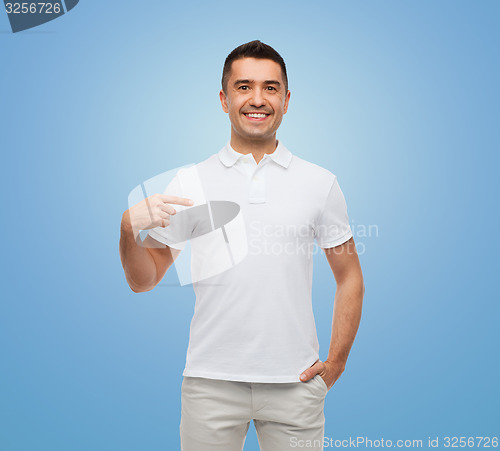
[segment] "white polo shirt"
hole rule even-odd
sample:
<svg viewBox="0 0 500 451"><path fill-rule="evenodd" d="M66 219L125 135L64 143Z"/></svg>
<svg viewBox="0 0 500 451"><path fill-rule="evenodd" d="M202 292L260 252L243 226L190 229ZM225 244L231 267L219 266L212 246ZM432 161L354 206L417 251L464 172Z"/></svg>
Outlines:
<svg viewBox="0 0 500 451"><path fill-rule="evenodd" d="M254 382L298 382L300 374L319 358L319 347L312 307L312 286L313 254L319 252L318 247L328 248L340 245L352 237L345 200L335 175L326 169L295 156L279 141L276 149L256 164L252 154L244 155L233 150L229 143L218 152L196 166L206 200L235 202L240 206L246 233L248 252L243 259L226 270L207 279L193 283L196 299L193 317L191 323L186 365L182 375L228 380ZM149 235L163 243L179 249L175 227L150 229ZM190 196L189 188L180 187L177 175L165 190L166 194Z"/></svg>

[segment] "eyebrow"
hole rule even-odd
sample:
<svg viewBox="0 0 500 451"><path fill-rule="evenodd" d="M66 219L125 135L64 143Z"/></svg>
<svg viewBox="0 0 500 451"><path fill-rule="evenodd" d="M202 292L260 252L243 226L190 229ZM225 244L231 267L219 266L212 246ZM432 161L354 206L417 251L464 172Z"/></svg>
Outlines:
<svg viewBox="0 0 500 451"><path fill-rule="evenodd" d="M254 80L244 79L239 79L234 82L234 86L236 86L240 84L250 84L254 83ZM264 84L268 85L272 85L281 86L281 83L277 80L266 80L265 79Z"/></svg>

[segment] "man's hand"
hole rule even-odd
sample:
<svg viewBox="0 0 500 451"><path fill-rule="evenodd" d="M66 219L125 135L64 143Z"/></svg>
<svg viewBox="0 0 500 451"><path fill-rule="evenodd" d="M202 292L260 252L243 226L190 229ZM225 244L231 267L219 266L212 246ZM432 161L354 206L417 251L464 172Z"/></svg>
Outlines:
<svg viewBox="0 0 500 451"><path fill-rule="evenodd" d="M329 361L328 360L324 362L317 360L315 363L301 374L300 379L304 382L311 379L318 373L323 379L329 390L340 377L343 372L345 368L345 364L337 362Z"/></svg>
<svg viewBox="0 0 500 451"><path fill-rule="evenodd" d="M193 200L174 196L159 194L153 194L126 210L122 215L119 251L127 282L133 291L137 293L151 290L157 285L181 250L172 249L168 246L155 240L148 235L143 242L140 236L140 231L158 227L166 227L170 225L170 216L175 215L176 211L170 204L189 206L193 205Z"/></svg>
<svg viewBox="0 0 500 451"><path fill-rule="evenodd" d="M174 204L186 206L192 206L194 202L190 199L161 194L155 194L150 196L128 209L128 215L123 215L129 223L136 236L140 230L145 230L160 226L165 227L170 224L170 216L176 214L176 210L169 204Z"/></svg>

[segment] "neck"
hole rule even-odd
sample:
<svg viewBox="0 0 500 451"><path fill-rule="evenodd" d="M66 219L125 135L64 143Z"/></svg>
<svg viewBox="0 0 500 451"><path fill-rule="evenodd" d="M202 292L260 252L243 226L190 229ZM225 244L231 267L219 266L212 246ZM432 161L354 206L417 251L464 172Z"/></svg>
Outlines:
<svg viewBox="0 0 500 451"><path fill-rule="evenodd" d="M263 158L264 154L270 154L274 152L276 148L278 143L276 139L276 133L269 138L252 140L247 139L243 139L239 136L232 130L230 144L233 149L238 152L243 154L247 154L251 153L257 163Z"/></svg>

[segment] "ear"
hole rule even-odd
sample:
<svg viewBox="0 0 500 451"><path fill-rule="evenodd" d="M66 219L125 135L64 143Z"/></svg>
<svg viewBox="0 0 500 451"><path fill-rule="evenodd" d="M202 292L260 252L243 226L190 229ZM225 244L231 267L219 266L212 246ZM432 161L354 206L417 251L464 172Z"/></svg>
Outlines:
<svg viewBox="0 0 500 451"><path fill-rule="evenodd" d="M227 100L226 96L223 90L221 88L219 95L223 111L226 113L228 113L228 109Z"/></svg>
<svg viewBox="0 0 500 451"><path fill-rule="evenodd" d="M289 90L288 90L285 98L284 109L284 114L286 114L288 107L290 96L291 94Z"/></svg>

